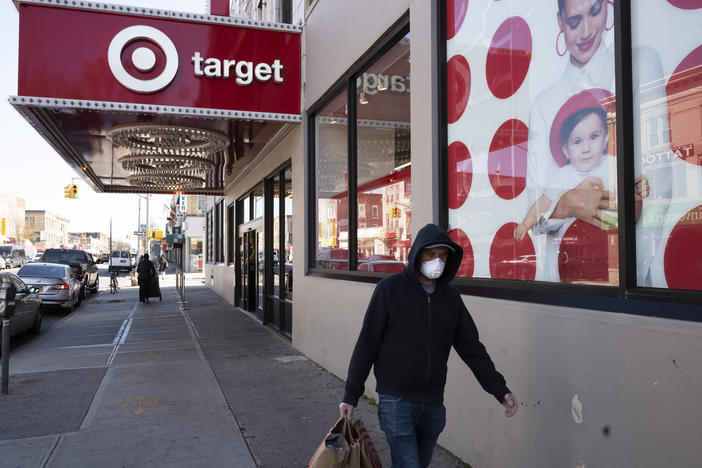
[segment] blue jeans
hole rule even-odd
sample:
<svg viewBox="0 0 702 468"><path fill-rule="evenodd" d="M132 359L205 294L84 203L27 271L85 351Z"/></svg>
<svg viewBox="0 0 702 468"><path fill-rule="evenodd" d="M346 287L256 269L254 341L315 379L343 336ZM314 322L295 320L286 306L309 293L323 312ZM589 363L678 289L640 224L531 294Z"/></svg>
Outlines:
<svg viewBox="0 0 702 468"><path fill-rule="evenodd" d="M392 468L421 468L430 466L433 450L446 422L446 410L442 402L428 403L411 402L401 397L379 394L378 414L380 426L386 436L391 450Z"/></svg>

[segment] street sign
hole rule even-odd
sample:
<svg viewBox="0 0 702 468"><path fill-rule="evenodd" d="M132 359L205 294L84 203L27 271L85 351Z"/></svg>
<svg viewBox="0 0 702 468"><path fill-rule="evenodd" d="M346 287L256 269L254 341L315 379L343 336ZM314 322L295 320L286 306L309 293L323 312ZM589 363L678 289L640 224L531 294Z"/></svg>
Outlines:
<svg viewBox="0 0 702 468"><path fill-rule="evenodd" d="M146 234L146 232L142 231L135 231L134 230L133 235L138 236L145 236Z"/></svg>
<svg viewBox="0 0 702 468"><path fill-rule="evenodd" d="M143 231L147 230L146 229L146 224L141 224L140 226L140 230Z"/></svg>

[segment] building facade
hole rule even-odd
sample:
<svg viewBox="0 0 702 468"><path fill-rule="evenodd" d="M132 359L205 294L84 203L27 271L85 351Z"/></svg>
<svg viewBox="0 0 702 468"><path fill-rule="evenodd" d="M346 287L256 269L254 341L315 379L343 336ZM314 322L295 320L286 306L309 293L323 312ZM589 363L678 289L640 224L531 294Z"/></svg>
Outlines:
<svg viewBox="0 0 702 468"><path fill-rule="evenodd" d="M696 466L702 458L697 427L702 411L694 403L702 390L702 274L702 115L700 111L702 52L702 6L696 1L671 0L652 2L581 0L526 2L515 0L370 1L210 2L212 17L139 9L113 13L103 4L58 5L47 0L20 0L20 93L10 101L95 190L117 193L151 192L206 196L203 251L205 284L232 304L232 313L245 312L293 341L292 345L343 380L375 283L404 267L416 232L427 223L440 224L463 249L463 262L453 283L477 324L482 341L520 402L517 418L505 419L500 405L481 388L454 352L450 357L445 397L448 420L439 442L472 466ZM135 46L129 38L163 49L162 67L121 51ZM234 60L248 41L257 42L256 62ZM82 35L103 41L84 41L85 58L69 43ZM50 96L39 76L56 76ZM75 86L86 75L102 86ZM373 375L366 381L366 395L375 396ZM75 24L75 36L62 34L68 23Z"/></svg>
<svg viewBox="0 0 702 468"><path fill-rule="evenodd" d="M645 37L662 18L670 25L702 20L702 9L685 10L668 1L647 12L637 2L615 11L611 2L588 2L591 18L606 18L593 60L606 76L593 86L572 81L566 91L557 79L580 52L554 21L557 3L444 1L334 2L322 0L305 5L303 40L303 124L284 129L246 174L229 183L223 197L208 197L205 274L208 285L227 300L292 338L292 345L343 379L374 285L382 275L403 269L414 233L427 222L440 223L464 249L464 260L456 284L481 333L481 339L521 403L516 419L506 420L492 397L484 392L455 353L451 355L445 402L450 417L439 442L473 466L631 466L694 465L702 454L693 434L699 411L687 412L684 401L702 389L701 369L695 358L702 350L700 257L687 255L700 238L699 105L699 53L702 37L688 29L681 48L672 41ZM618 193L620 223L598 219L599 227L570 218L556 232L534 226L518 241L515 231L540 193L547 193L549 174L558 180L564 154L541 121L582 108L602 108L608 120L599 128L609 136L599 152L605 155L624 154L628 159L604 156L603 183L616 194L618 185L630 183L633 198ZM616 45L613 29L620 24L619 14L632 21L632 40ZM628 82L615 57L633 51ZM554 160L542 162L537 150L553 148ZM615 101L614 96L629 91L634 99L627 104ZM557 186L562 193L577 186L577 177ZM300 256L280 257L287 242ZM366 394L375 395L373 375L366 383ZM649 194L637 189L644 175ZM622 240L637 248L622 248Z"/></svg>
<svg viewBox="0 0 702 468"><path fill-rule="evenodd" d="M19 243L19 239L24 239L26 234L25 215L26 202L23 198L7 193L0 193L0 219L4 225L4 232L0 231L0 243L16 242Z"/></svg>
<svg viewBox="0 0 702 468"><path fill-rule="evenodd" d="M32 241L37 249L56 248L64 247L68 245L68 227L70 220L45 210L26 210L25 217L27 225L33 232Z"/></svg>

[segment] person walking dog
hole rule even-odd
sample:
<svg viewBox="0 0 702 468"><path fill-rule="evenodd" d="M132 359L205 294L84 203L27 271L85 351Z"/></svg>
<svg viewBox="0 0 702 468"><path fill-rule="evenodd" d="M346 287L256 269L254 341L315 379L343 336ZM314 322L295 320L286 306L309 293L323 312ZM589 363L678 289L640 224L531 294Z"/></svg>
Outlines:
<svg viewBox="0 0 702 468"><path fill-rule="evenodd" d="M151 263L148 253L145 253L140 260L137 269L137 276L139 288L139 301L148 303L150 298L148 298L152 280L156 275L156 271L152 261Z"/></svg>
<svg viewBox="0 0 702 468"><path fill-rule="evenodd" d="M425 467L430 464L434 448L447 420L443 400L449 354L452 346L472 371L485 391L493 395L505 408L505 416L510 417L517 413L517 398L506 385L505 379L496 369L479 337L477 328L456 289L450 285L460 266L463 255L462 248L451 240L447 233L436 224L427 224L419 232L410 250L407 267L401 272L386 277L377 284L367 309L360 334L350 361L343 400L339 405L341 416L350 419L364 390L364 385L372 365L377 383L376 390L379 395L378 414L380 425L389 443L393 467Z"/></svg>

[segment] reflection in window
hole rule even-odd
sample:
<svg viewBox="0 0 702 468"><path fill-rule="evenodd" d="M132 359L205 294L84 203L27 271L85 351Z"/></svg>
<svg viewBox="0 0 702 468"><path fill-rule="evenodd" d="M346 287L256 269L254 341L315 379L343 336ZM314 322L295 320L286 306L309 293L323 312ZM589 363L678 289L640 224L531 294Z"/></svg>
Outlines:
<svg viewBox="0 0 702 468"><path fill-rule="evenodd" d="M289 167L285 172L284 188L285 226L285 236L283 245L284 249L284 255L281 260L284 262L285 290L287 300L293 301L293 204L292 175L292 171Z"/></svg>
<svg viewBox="0 0 702 468"><path fill-rule="evenodd" d="M323 268L348 270L349 229L348 218L348 190L347 107L345 89L315 117L315 144L316 166L315 171L317 211L317 238L316 267Z"/></svg>
<svg viewBox="0 0 702 468"><path fill-rule="evenodd" d="M641 215L636 227L637 282L639 286L677 289L702 290L702 222L702 48L698 34L653 35L649 32L660 28L660 24L675 24L679 30L684 31L696 23L692 12L677 8L666 8L664 4L640 2L632 2L632 29L633 63L635 133L635 170L638 178L645 177L649 185L643 196L637 195Z"/></svg>
<svg viewBox="0 0 702 468"><path fill-rule="evenodd" d="M358 270L367 271L398 272L404 268L411 243L410 237L411 205L410 177L411 173L410 134L410 37L409 32L358 77L356 83L358 101L357 110L357 167L359 220L357 232ZM372 214L370 218L365 217L367 212ZM388 215L381 217L381 211Z"/></svg>

